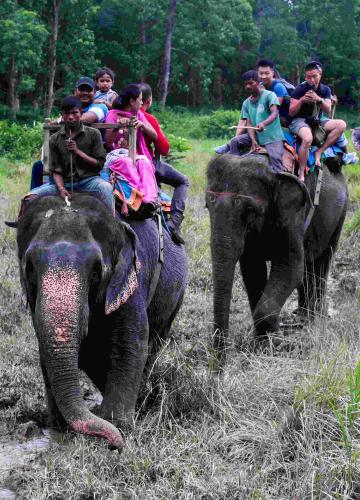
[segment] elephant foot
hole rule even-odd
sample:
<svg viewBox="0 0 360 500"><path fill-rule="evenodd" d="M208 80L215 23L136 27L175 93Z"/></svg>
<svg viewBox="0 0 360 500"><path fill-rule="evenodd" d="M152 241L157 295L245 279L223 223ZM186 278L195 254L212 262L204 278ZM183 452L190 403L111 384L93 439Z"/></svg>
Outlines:
<svg viewBox="0 0 360 500"><path fill-rule="evenodd" d="M129 432L134 429L134 412L130 413L124 414L124 412L112 406L102 404L97 406L92 409L92 413L101 418L111 423L116 427L124 434Z"/></svg>

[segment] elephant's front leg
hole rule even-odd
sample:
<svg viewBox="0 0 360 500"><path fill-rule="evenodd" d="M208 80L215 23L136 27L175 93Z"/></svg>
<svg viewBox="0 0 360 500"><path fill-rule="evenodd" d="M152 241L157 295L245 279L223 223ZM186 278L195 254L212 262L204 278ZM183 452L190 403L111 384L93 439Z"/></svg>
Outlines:
<svg viewBox="0 0 360 500"><path fill-rule="evenodd" d="M100 409L101 416L119 425L129 422L133 415L143 373L148 354L148 336L149 330L146 306L137 293L133 295L126 304L122 305L120 309L114 313L114 327L112 331L109 365L106 378L105 391L103 397L103 402Z"/></svg>
<svg viewBox="0 0 360 500"><path fill-rule="evenodd" d="M261 297L267 282L267 269L265 260L256 254L256 253L248 251L242 255L240 259L241 272L248 297L252 314L253 313Z"/></svg>
<svg viewBox="0 0 360 500"><path fill-rule="evenodd" d="M289 236L288 238L282 238L278 240L283 246L280 245L277 250L278 254L272 261L270 275L262 295L253 313L253 318L257 336L261 337L278 329L278 324L280 312L287 299L293 291L301 282L303 276L304 262L304 253L302 240L298 238Z"/></svg>

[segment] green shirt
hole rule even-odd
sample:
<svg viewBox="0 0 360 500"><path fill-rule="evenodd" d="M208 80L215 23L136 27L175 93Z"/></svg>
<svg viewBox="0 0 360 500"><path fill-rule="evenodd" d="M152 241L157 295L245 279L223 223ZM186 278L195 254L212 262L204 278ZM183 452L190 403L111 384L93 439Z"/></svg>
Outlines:
<svg viewBox="0 0 360 500"><path fill-rule="evenodd" d="M70 155L72 155L72 164L74 177L74 181L80 180L92 176L98 175L104 164L106 154L103 146L100 132L96 129L81 124L79 129L72 138L76 143L78 148L92 158L97 159L97 166L92 166L81 158L76 155L69 152L67 145L68 137L64 127L50 137L49 145L50 151L50 166L49 168L52 173L57 173L63 176L65 182L71 182L71 174Z"/></svg>
<svg viewBox="0 0 360 500"><path fill-rule="evenodd" d="M241 118L250 120L253 126L257 126L261 122L268 118L271 113L270 107L275 104L275 105L280 106L277 96L274 92L266 90L262 90L258 98L255 102L248 98L243 102L241 113ZM269 125L266 125L264 132L256 132L256 139L259 144L263 145L279 141L283 141L284 137L281 126L279 116Z"/></svg>

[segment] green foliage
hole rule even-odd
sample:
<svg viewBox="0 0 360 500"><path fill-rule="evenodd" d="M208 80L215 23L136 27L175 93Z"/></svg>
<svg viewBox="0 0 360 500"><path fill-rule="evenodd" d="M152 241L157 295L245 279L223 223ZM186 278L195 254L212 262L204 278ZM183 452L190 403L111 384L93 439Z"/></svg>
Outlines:
<svg viewBox="0 0 360 500"><path fill-rule="evenodd" d="M360 414L360 360L352 371L350 371L347 382L348 400L344 402L341 408L334 407L334 412L339 422L344 444L348 452L352 452L352 434L354 431L355 422Z"/></svg>
<svg viewBox="0 0 360 500"><path fill-rule="evenodd" d="M343 104L354 109L358 106L360 92L358 47L360 42L360 9L358 0L337 1L328 0L321 16L317 5L311 0L298 0L290 2L282 0L223 0L220 8L217 0L189 0L177 2L172 44L168 105L180 104L197 108L212 105L223 106L226 102L236 106L243 93L241 74L255 65L257 59L264 57L273 59L280 72L295 83L299 83L303 78L304 65L312 58L319 59L324 65L324 81L331 85ZM62 0L59 18L59 34L56 53L55 102L73 89L74 81L82 74L93 76L99 66L107 65L116 70L115 88L119 89L131 81L146 81L151 84L156 96L162 76L161 71L169 9L169 0L138 0L135 9L133 0ZM10 69L14 70L15 96L29 102L35 100L43 107L47 91L47 82L52 59L50 52L54 2L47 0L2 0L0 7L0 68L1 100L8 103L10 92ZM218 137L217 131L205 132L200 128L195 132L198 137ZM349 120L350 126L357 124L356 116L352 115Z"/></svg>
<svg viewBox="0 0 360 500"><path fill-rule="evenodd" d="M176 136L170 133L167 137L170 143L170 147L172 152L184 152L188 151L192 148L191 147L187 139L183 137L179 136Z"/></svg>
<svg viewBox="0 0 360 500"><path fill-rule="evenodd" d="M205 137L210 139L213 138L222 138L226 137L229 138L235 136L235 129L229 129L229 127L236 126L239 120L239 111L233 110L218 110L213 113L209 116L205 116L200 118L200 126L203 131Z"/></svg>
<svg viewBox="0 0 360 500"><path fill-rule="evenodd" d="M38 123L33 126L21 125L4 120L5 121L0 121L0 153L1 157L5 157L11 160L15 160L30 161L40 150L42 143L42 124Z"/></svg>
<svg viewBox="0 0 360 500"><path fill-rule="evenodd" d="M347 231L348 232L360 232L360 210L358 210L352 218L345 224L345 228Z"/></svg>

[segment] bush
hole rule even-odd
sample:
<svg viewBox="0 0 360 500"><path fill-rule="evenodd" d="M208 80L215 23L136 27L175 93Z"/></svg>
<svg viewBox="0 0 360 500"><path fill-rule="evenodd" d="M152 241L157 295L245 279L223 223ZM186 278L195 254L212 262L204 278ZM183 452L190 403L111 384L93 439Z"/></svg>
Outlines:
<svg viewBox="0 0 360 500"><path fill-rule="evenodd" d="M233 137L235 134L235 130L228 128L238 124L239 118L239 111L235 110L227 110L219 109L213 113L209 116L204 116L200 118L200 125L205 137L211 139L216 138Z"/></svg>
<svg viewBox="0 0 360 500"><path fill-rule="evenodd" d="M1 156L13 161L17 160L28 161L32 159L39 151L42 145L43 137L42 128L42 124L38 123L33 126L21 125L5 120L0 122L0 152Z"/></svg>

